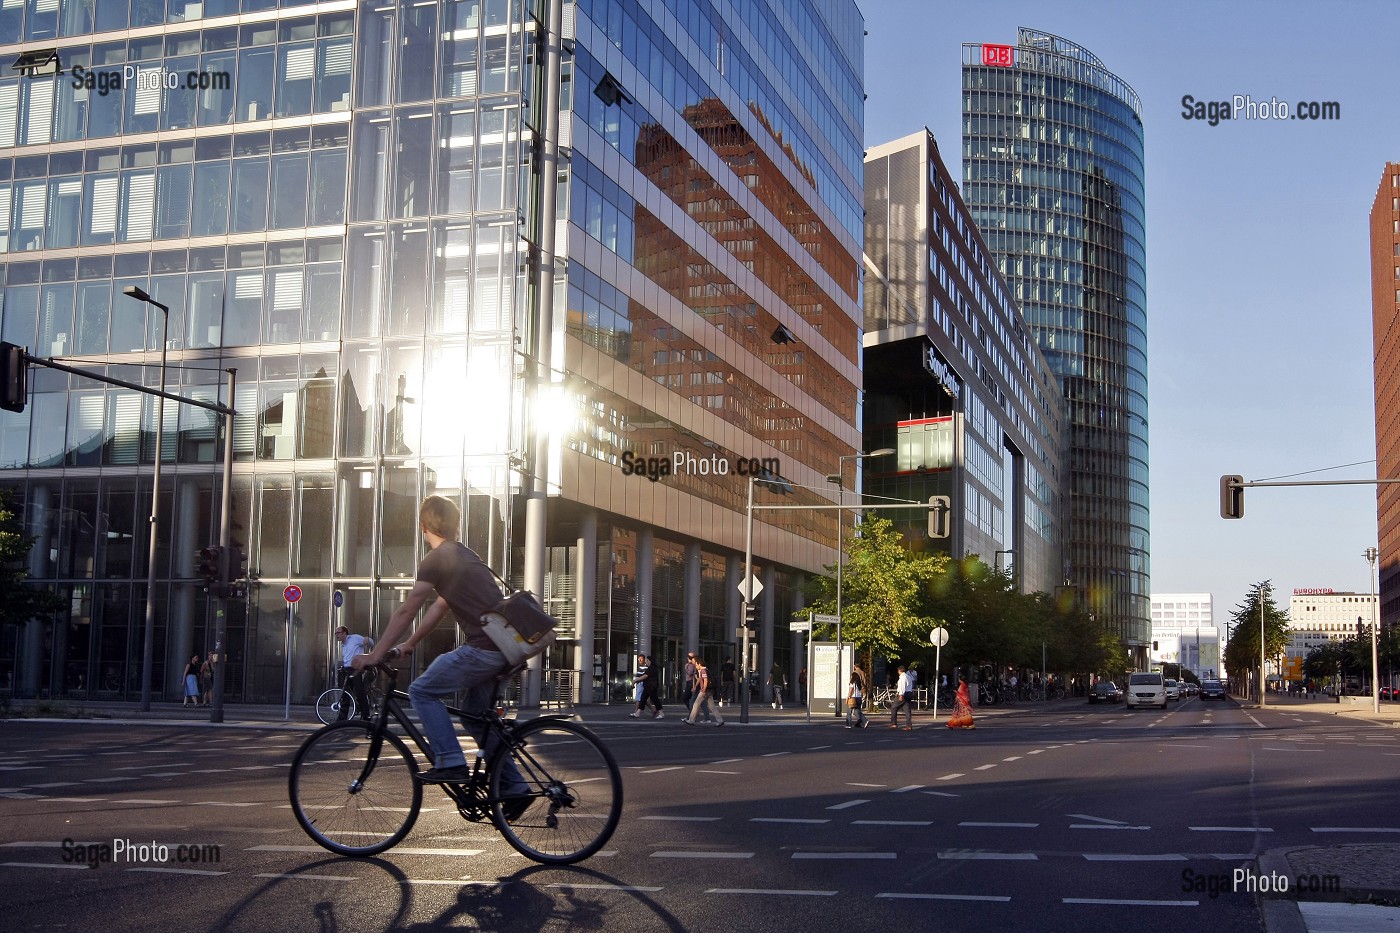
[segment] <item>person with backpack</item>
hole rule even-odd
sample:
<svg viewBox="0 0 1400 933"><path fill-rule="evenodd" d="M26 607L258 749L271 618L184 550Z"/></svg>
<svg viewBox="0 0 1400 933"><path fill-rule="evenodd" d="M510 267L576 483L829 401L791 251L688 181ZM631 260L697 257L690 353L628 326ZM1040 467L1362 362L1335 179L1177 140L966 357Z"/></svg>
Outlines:
<svg viewBox="0 0 1400 933"><path fill-rule="evenodd" d="M717 727L721 727L726 723L718 709L710 705L709 694L710 686L708 670L701 658L697 655L695 659L696 669L695 689L696 693L692 708L689 717L682 720L686 725L698 724L703 709L707 716L712 715Z"/></svg>
<svg viewBox="0 0 1400 933"><path fill-rule="evenodd" d="M867 686L865 675L859 664L855 664L850 675L846 700L847 709L846 718L846 728L852 728L852 716L855 715L855 728L868 728L869 721L864 712L863 707Z"/></svg>

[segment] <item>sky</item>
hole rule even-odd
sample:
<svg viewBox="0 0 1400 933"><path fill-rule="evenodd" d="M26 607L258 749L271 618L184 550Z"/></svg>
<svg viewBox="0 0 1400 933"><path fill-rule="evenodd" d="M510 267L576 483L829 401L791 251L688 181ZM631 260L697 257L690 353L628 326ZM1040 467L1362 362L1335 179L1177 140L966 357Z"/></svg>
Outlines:
<svg viewBox="0 0 1400 933"><path fill-rule="evenodd" d="M1400 96L1392 80L1394 3L1365 0L1344 3L1252 2L1125 3L1059 0L857 0L865 18L866 145L871 147L929 127L951 169L961 178L961 44L967 42L1015 44L1018 25L1050 32L1083 46L1136 90L1142 101L1145 131L1152 593L1211 593L1216 624L1222 628L1255 582L1269 579L1282 609L1296 587L1370 593L1371 577L1364 550L1377 542L1374 485L1245 489L1245 518L1229 522L1219 516L1219 476L1232 472L1257 481L1307 472L1300 480L1376 478L1368 217L1386 161L1400 161ZM1337 101L1342 115L1338 121L1205 122L1182 118L1182 96L1204 100Z"/></svg>

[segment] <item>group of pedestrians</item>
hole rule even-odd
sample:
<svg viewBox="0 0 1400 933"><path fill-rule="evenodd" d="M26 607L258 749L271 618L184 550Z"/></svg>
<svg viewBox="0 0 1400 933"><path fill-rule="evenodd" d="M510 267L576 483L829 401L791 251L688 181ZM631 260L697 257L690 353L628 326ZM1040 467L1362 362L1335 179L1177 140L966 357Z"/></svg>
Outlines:
<svg viewBox="0 0 1400 933"><path fill-rule="evenodd" d="M212 705L212 693L215 653L211 651L203 661L198 654L192 655L183 672L184 695L182 706L208 707Z"/></svg>

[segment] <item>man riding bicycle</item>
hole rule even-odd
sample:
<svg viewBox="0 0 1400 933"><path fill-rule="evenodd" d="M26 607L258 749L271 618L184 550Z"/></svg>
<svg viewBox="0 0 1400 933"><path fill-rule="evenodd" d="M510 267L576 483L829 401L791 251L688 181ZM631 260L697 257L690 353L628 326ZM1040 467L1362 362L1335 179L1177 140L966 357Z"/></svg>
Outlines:
<svg viewBox="0 0 1400 933"><path fill-rule="evenodd" d="M356 670L382 663L392 645L407 632L420 608L434 592L438 598L425 612L422 624L395 650L408 655L451 609L463 634L464 644L436 658L407 689L434 754L435 767L418 775L424 783L467 783L472 777L444 700L460 691L465 694L464 709L473 714L487 711L494 703L498 677L509 665L482 629L480 618L503 598L494 575L477 554L457 540L461 513L454 503L439 496L429 496L420 507L420 530L430 549L419 564L415 584L392 615L379 643L368 653L353 658ZM490 758L495 752L485 724L464 720L464 726ZM526 787L513 763L507 762L502 794L523 792ZM503 805L508 820L529 806L529 797Z"/></svg>

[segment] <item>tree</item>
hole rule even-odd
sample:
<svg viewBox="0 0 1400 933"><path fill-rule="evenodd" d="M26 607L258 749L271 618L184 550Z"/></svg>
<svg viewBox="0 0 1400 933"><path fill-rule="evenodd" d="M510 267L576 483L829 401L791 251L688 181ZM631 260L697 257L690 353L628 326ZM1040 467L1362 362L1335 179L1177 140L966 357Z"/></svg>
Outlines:
<svg viewBox="0 0 1400 933"><path fill-rule="evenodd" d="M873 516L862 523L860 535L849 542L842 578L842 636L856 645L858 651L875 652L891 657L900 657L926 643L929 630L939 622L926 613L925 591L947 563L948 556L913 553L902 544L902 536L889 520ZM816 613L836 614L836 588L834 576L813 580L814 599L809 608Z"/></svg>
<svg viewBox="0 0 1400 933"><path fill-rule="evenodd" d="M27 574L23 569L34 540L25 536L21 517L15 509L12 490L0 488L0 625L22 625L34 618L58 611L65 607L65 601L56 593L25 582Z"/></svg>
<svg viewBox="0 0 1400 933"><path fill-rule="evenodd" d="M1287 612L1278 608L1273 599L1270 581L1263 581L1253 585L1243 601L1232 612L1234 628L1225 652L1224 664L1232 679L1246 680L1250 671L1257 671L1260 655L1261 600L1263 608L1264 642L1265 654L1272 658L1282 654L1290 639Z"/></svg>

